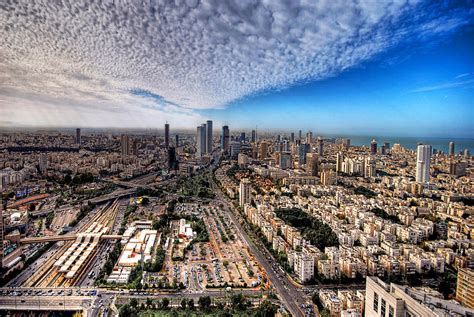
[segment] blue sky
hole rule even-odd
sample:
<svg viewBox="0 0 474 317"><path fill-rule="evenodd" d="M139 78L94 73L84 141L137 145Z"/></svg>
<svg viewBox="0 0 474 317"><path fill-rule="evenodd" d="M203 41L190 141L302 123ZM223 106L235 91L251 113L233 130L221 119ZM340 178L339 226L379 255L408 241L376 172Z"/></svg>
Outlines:
<svg viewBox="0 0 474 317"><path fill-rule="evenodd" d="M0 127L71 127L162 128L167 120L172 128L191 129L208 119L214 120L214 126L229 124L233 130L254 128L287 130L310 129L319 134L360 134L461 137L473 137L474 35L474 1L388 0L376 1L322 0L311 1L245 0L121 1L107 2L90 0L50 2L46 6L43 1L20 0L14 3L0 2L0 57Z"/></svg>
<svg viewBox="0 0 474 317"><path fill-rule="evenodd" d="M320 134L332 135L336 134L363 135L373 134L387 136L444 136L474 138L474 28L471 26L442 37L419 43L405 42L377 56L373 59L327 79L299 85L279 91L269 91L234 102L226 109L204 111L205 115L219 119L226 123L239 127L251 129L257 125L260 129L267 129L293 131L297 129L310 130Z"/></svg>

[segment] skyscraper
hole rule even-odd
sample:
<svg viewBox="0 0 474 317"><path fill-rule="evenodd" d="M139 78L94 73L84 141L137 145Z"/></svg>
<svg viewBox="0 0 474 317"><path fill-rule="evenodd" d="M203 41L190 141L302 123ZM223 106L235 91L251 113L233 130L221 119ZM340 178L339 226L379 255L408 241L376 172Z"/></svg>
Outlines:
<svg viewBox="0 0 474 317"><path fill-rule="evenodd" d="M250 204L251 202L251 183L249 179L245 178L241 180L239 190L239 203L240 207L244 207L245 204Z"/></svg>
<svg viewBox="0 0 474 317"><path fill-rule="evenodd" d="M221 144L221 150L225 152L228 152L229 150L229 138L230 136L229 127L226 125L222 127Z"/></svg>
<svg viewBox="0 0 474 317"><path fill-rule="evenodd" d="M266 141L262 141L260 144L259 154L259 158L262 159L263 159L267 158L268 150L268 143Z"/></svg>
<svg viewBox="0 0 474 317"><path fill-rule="evenodd" d="M212 153L213 149L213 124L212 120L208 120L207 123L206 140L207 138L206 147L206 153Z"/></svg>
<svg viewBox="0 0 474 317"><path fill-rule="evenodd" d="M310 148L309 144L303 143L301 143L298 147L298 161L300 169L305 163L306 165L306 155L309 151Z"/></svg>
<svg viewBox="0 0 474 317"><path fill-rule="evenodd" d="M41 153L39 159L39 169L42 174L46 173L48 166L48 157L47 153Z"/></svg>
<svg viewBox="0 0 474 317"><path fill-rule="evenodd" d="M336 172L341 172L342 170L342 166L344 159L344 157L342 153L340 151L338 154L337 152L336 159Z"/></svg>
<svg viewBox="0 0 474 317"><path fill-rule="evenodd" d="M323 156L324 152L324 142L322 138L320 136L318 139L318 152L321 157Z"/></svg>
<svg viewBox="0 0 474 317"><path fill-rule="evenodd" d="M76 144L80 145L81 143L81 130L82 129L78 128L76 130Z"/></svg>
<svg viewBox="0 0 474 317"><path fill-rule="evenodd" d="M168 149L169 147L169 124L167 123L165 123L165 148Z"/></svg>
<svg viewBox="0 0 474 317"><path fill-rule="evenodd" d="M299 130L299 140L303 139L302 138L302 130Z"/></svg>
<svg viewBox="0 0 474 317"><path fill-rule="evenodd" d="M176 154L175 147L170 147L167 149L168 153L168 168L170 171L173 170L177 170L178 168L176 157Z"/></svg>
<svg viewBox="0 0 474 317"><path fill-rule="evenodd" d="M310 172L311 174L311 176L316 176L318 175L319 165L319 159L317 154L315 153L307 153L306 156L306 171Z"/></svg>
<svg viewBox="0 0 474 317"><path fill-rule="evenodd" d="M370 154L372 155L376 155L377 153L377 142L373 139L370 144Z"/></svg>
<svg viewBox="0 0 474 317"><path fill-rule="evenodd" d="M455 154L455 144L452 140L450 143L449 141L449 156L454 156Z"/></svg>
<svg viewBox="0 0 474 317"><path fill-rule="evenodd" d="M122 158L128 156L130 152L130 144L128 135L121 134L121 152Z"/></svg>
<svg viewBox="0 0 474 317"><path fill-rule="evenodd" d="M202 125L197 127L196 146L196 154L197 158L201 158L206 152L206 146L207 142L206 135L206 124L202 124Z"/></svg>
<svg viewBox="0 0 474 317"><path fill-rule="evenodd" d="M254 130L252 130L251 135L251 142L254 143L256 142L256 131Z"/></svg>
<svg viewBox="0 0 474 317"><path fill-rule="evenodd" d="M313 136L311 131L307 133L306 142L306 143L311 144L312 142L312 136Z"/></svg>
<svg viewBox="0 0 474 317"><path fill-rule="evenodd" d="M432 148L430 145L423 145L419 144L417 148L417 152L416 173L416 182L422 183L426 183L429 181L430 175L430 164Z"/></svg>
<svg viewBox="0 0 474 317"><path fill-rule="evenodd" d="M295 140L295 137L294 132L291 132L290 139L290 140L293 144Z"/></svg>
<svg viewBox="0 0 474 317"><path fill-rule="evenodd" d="M241 142L245 142L246 140L246 136L245 132L241 132L240 140Z"/></svg>
<svg viewBox="0 0 474 317"><path fill-rule="evenodd" d="M175 136L175 147L178 148L179 146L179 136L177 133Z"/></svg>

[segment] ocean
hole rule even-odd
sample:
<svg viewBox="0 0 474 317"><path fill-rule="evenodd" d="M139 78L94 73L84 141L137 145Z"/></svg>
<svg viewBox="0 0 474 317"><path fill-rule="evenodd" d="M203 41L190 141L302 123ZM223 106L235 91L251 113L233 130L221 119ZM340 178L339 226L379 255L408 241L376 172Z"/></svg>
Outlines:
<svg viewBox="0 0 474 317"><path fill-rule="evenodd" d="M393 137L371 136L352 136L346 135L344 136L331 136L338 138L347 138L351 140L351 145L358 146L369 146L372 139L376 140L378 147L382 146L384 142L390 142L390 149L395 143L399 143L402 147L415 150L419 143L431 145L433 149L440 150L447 154L448 152L449 142L453 141L455 144L455 153L463 152L467 148L472 156L474 152L474 139L458 138L443 138L425 137L427 138L419 137Z"/></svg>

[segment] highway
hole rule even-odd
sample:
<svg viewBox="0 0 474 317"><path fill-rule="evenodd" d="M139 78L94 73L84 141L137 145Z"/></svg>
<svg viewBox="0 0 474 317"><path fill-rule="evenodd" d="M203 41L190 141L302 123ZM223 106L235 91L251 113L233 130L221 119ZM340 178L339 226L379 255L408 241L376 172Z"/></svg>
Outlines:
<svg viewBox="0 0 474 317"><path fill-rule="evenodd" d="M223 208L237 228L240 235L242 236L242 240L246 242L250 249L252 254L256 257L258 261L264 268L272 284L275 288L282 301L293 316L304 316L303 312L299 309L299 304L304 303L301 299L302 295L299 289L293 284L291 282L286 275L282 275L278 276L273 270L272 266L267 259L249 236L236 217L235 213L232 212L233 208L232 204L222 192L217 184L213 182L214 190L218 201L222 203L225 208Z"/></svg>

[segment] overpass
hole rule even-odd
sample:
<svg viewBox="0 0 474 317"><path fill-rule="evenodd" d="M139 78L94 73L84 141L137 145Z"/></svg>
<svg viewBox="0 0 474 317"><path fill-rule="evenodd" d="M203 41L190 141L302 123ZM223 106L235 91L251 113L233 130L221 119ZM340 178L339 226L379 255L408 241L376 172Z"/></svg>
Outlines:
<svg viewBox="0 0 474 317"><path fill-rule="evenodd" d="M49 236L43 237L33 237L21 239L19 243L23 244L44 243L49 242L65 241L76 240L77 236L76 234L68 234L66 235ZM101 234L100 239L107 239L111 240L116 239L120 239L123 237L120 235L102 235Z"/></svg>

